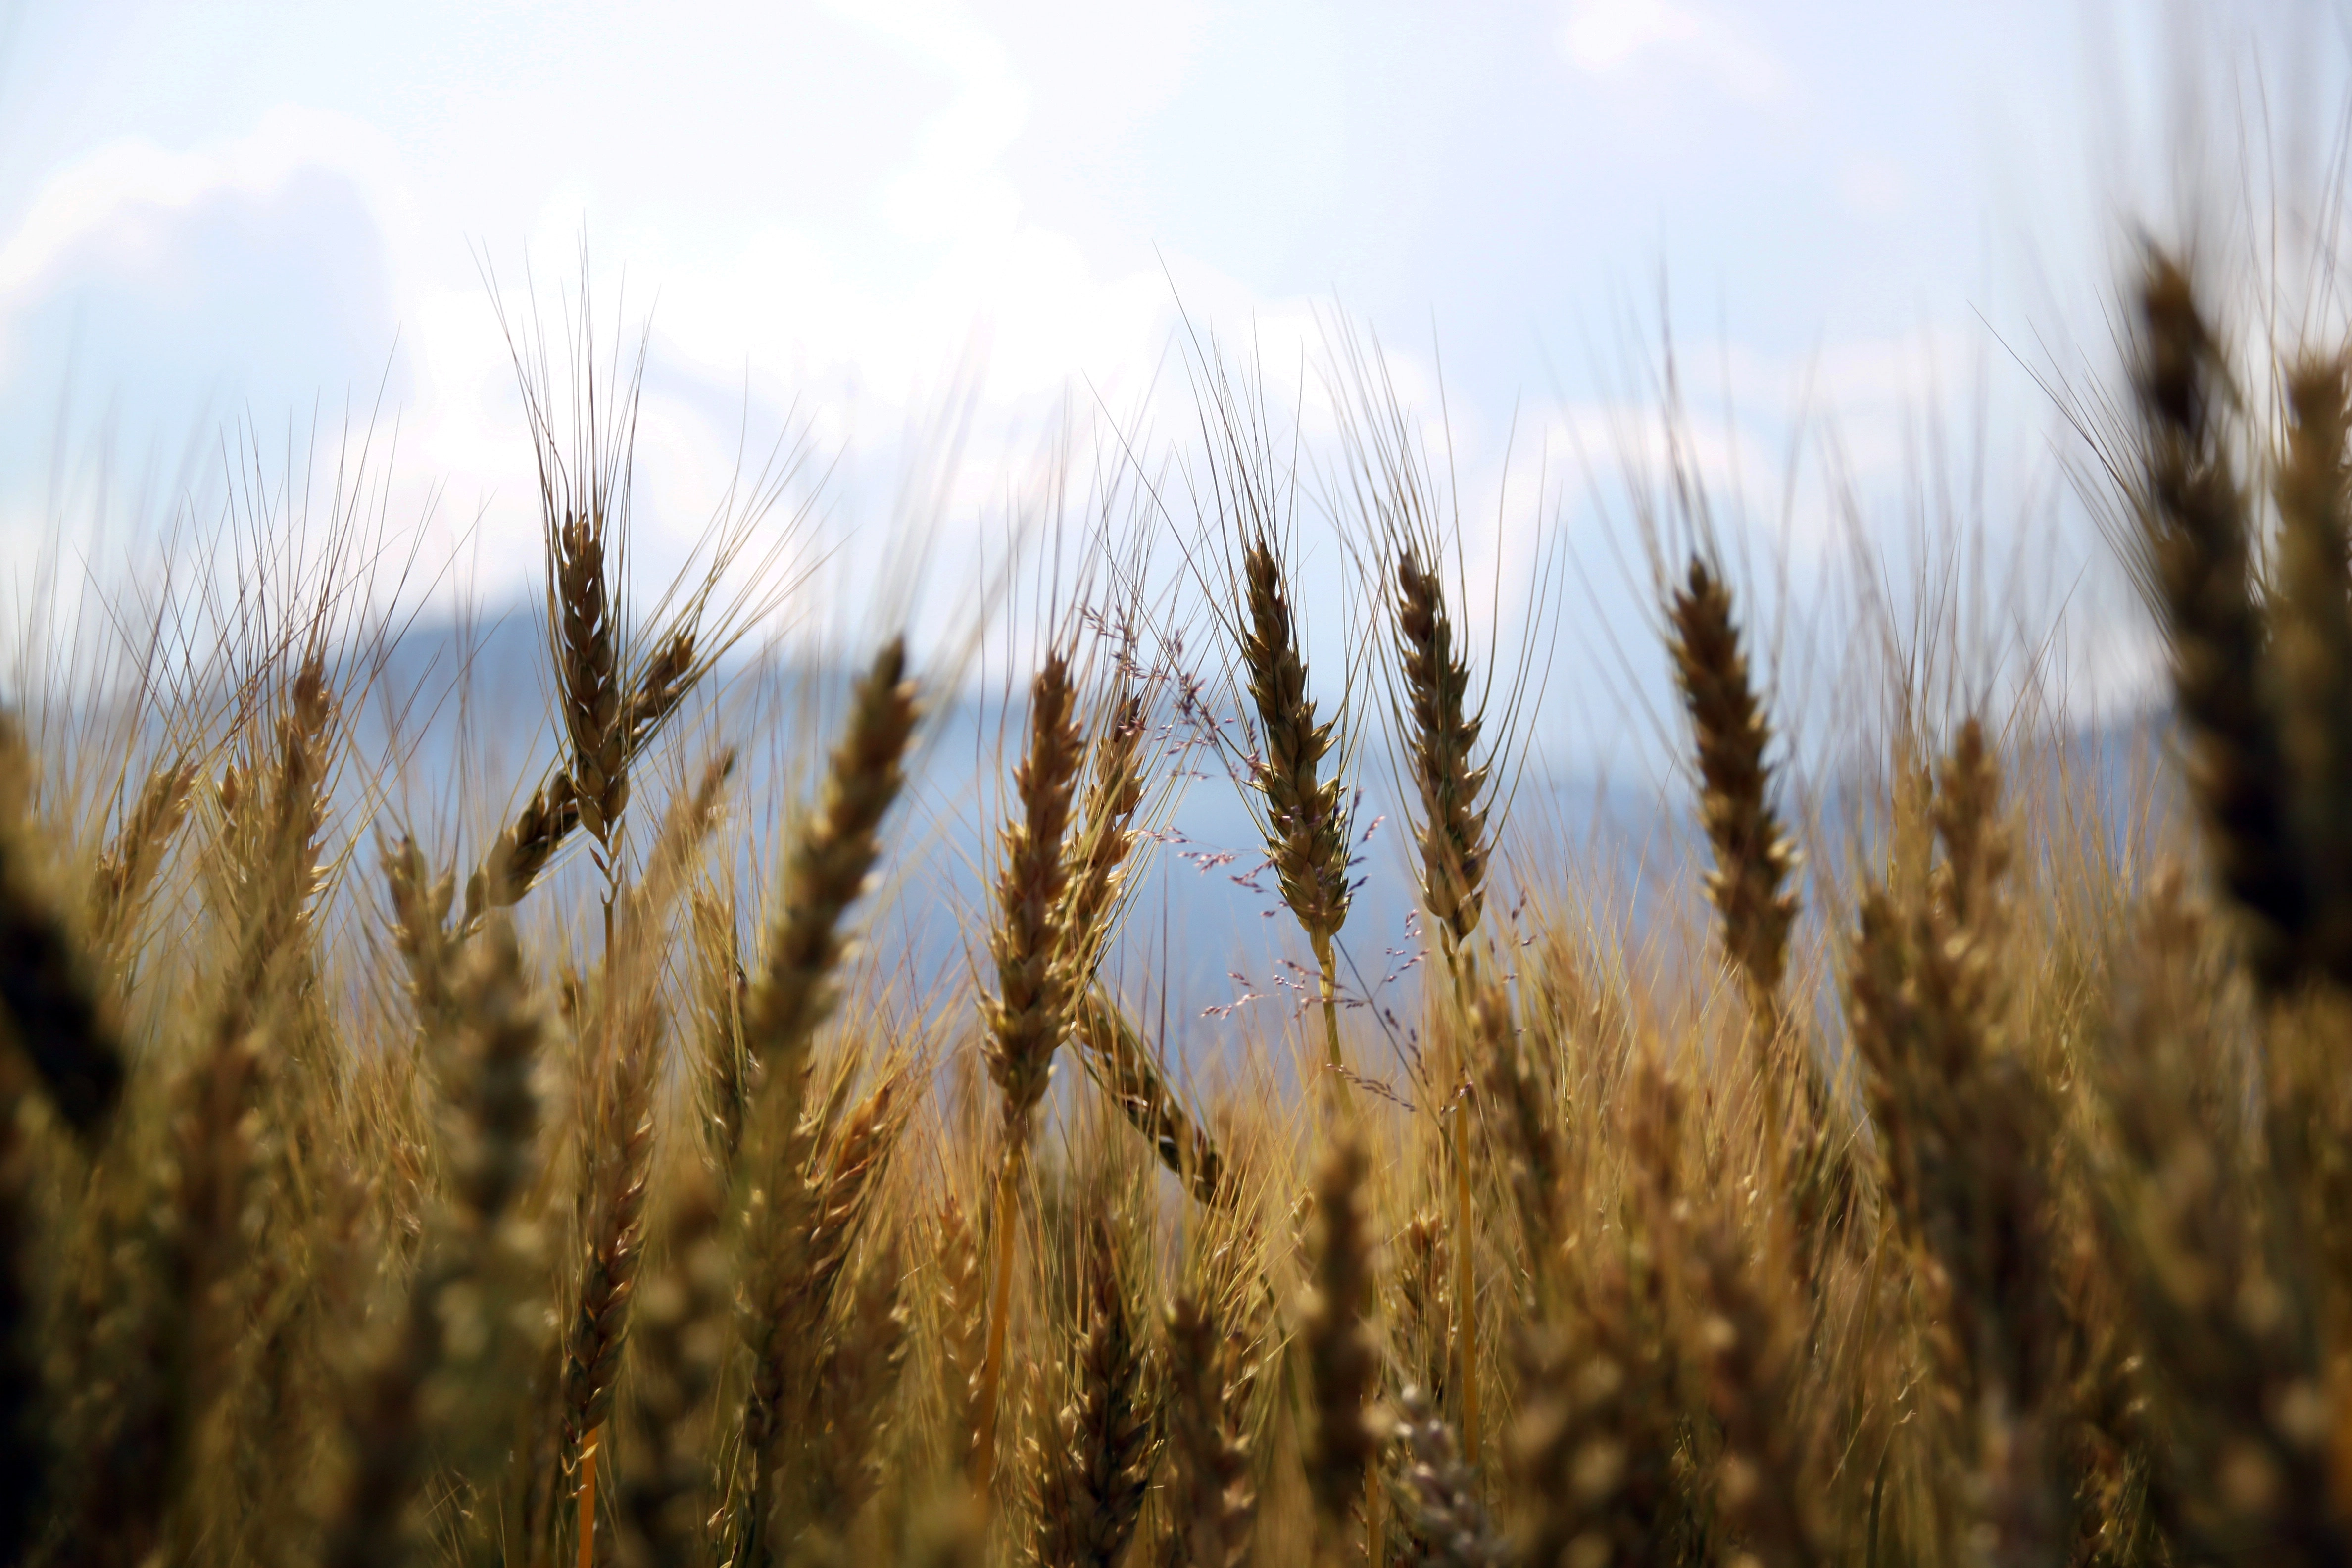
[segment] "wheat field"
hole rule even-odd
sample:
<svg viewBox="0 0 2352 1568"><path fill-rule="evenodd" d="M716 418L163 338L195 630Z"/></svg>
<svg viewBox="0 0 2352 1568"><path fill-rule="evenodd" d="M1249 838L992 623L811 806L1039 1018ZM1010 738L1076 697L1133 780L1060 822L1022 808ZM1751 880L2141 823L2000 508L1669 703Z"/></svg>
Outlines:
<svg viewBox="0 0 2352 1568"><path fill-rule="evenodd" d="M1377 644L1359 667L1311 668L1298 616L1298 519L1248 379L1199 377L1205 652L1185 668L1135 634L1160 589L1108 568L1054 606L1003 734L967 964L943 994L908 982L880 945L918 753L955 679L877 626L786 810L751 824L714 684L755 616L718 566L648 605L629 571L627 378L569 409L524 368L540 460L553 766L495 784L504 830L453 853L349 775L366 676L328 583L289 582L237 640L226 685L161 685L128 723L76 729L70 684L27 694L0 740L0 1560L59 1564L2326 1564L2352 1552L2352 401L2341 352L2283 353L2277 421L2229 380L2221 298L2155 250L2118 293L2129 347L2098 450L2172 674L2165 770L2116 801L2080 776L2044 777L2012 713L1896 729L1867 854L1811 867L1737 578L1706 539L1658 572L1658 658L1681 697L1708 930L1685 962L1627 936L1510 813L1528 659L1481 657L1444 513L1371 381L1344 518ZM1182 1071L1113 950L1182 771L1241 791L1302 952L1294 1007L1232 1024L1223 1075ZM1384 764L1404 800L1423 943L1401 999L1370 1009L1339 960L1359 883L1361 774ZM2097 850L2168 790L2189 809Z"/></svg>

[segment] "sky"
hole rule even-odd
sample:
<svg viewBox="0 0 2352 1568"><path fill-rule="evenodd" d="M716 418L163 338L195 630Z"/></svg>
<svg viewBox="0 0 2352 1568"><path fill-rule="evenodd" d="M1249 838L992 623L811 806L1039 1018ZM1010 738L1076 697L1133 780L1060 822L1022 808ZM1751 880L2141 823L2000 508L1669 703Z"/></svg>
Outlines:
<svg viewBox="0 0 2352 1568"><path fill-rule="evenodd" d="M540 568L534 474L501 315L559 314L586 252L599 324L650 322L638 497L643 570L680 560L743 460L799 438L809 454L775 519L812 507L833 582L884 574L912 493L930 521L935 595L961 591L1036 499L1057 430L1156 453L1186 437L1188 334L1253 351L1314 438L1313 389L1336 332L1376 336L1402 398L1454 476L1472 580L1518 586L1543 561L1567 562L1552 708L1568 752L1605 756L1641 720L1590 689L1661 676L1641 650L1643 570L1616 472L1654 436L1666 342L1691 400L1693 441L1741 540L1800 586L1854 525L1887 541L1937 537L1935 456L1948 438L1994 477L1977 510L2037 542L2025 607L1989 595L2031 641L2061 604L2099 621L2062 660L2095 700L2145 689L2147 668L2095 534L2065 501L2057 421L2037 368L2104 363L2102 301L2128 220L2163 183L2152 138L2187 37L2263 115L2329 98L2346 47L2338 12L2315 4L2242 7L2184 31L2161 6L1874 1L1564 0L1479 5L843 0L817 5L77 3L16 7L0 62L0 562L23 600L44 551L92 579L142 570L173 517L219 516L232 468L289 474L372 426L383 525L413 541L432 595L528 595ZM1337 548L1309 542L1310 602L1336 591ZM951 427L966 431L946 479L930 471ZM1338 608L1316 635L1342 647Z"/></svg>

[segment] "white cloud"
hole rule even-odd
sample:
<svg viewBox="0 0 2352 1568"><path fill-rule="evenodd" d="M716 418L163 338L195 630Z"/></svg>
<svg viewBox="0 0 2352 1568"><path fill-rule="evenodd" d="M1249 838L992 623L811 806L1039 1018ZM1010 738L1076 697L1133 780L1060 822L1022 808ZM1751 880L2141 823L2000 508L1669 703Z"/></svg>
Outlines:
<svg viewBox="0 0 2352 1568"><path fill-rule="evenodd" d="M1606 76L1625 73L1661 58L1692 66L1741 100L1759 105L1780 101L1789 90L1787 73L1777 58L1728 19L1685 0L1572 0L1559 33L1559 46L1571 65L1591 75Z"/></svg>

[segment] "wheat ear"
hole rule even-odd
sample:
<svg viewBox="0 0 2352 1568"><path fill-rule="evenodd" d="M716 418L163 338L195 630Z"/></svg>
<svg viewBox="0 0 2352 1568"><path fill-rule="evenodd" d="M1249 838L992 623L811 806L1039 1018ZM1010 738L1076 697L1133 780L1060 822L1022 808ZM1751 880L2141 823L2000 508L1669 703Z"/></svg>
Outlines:
<svg viewBox="0 0 2352 1568"><path fill-rule="evenodd" d="M1126 868L1138 837L1133 819L1145 793L1142 746L1146 725L1142 699L1127 694L1112 700L1108 726L1092 747L1092 777L1088 780L1078 831L1067 845L1066 907L1059 916L1071 994L1081 994L1091 984L1110 932Z"/></svg>
<svg viewBox="0 0 2352 1568"><path fill-rule="evenodd" d="M2288 424L2273 484L2279 521L2273 594L2271 650L2278 679L2281 744L2295 782L2294 819L2310 872L2313 903L2305 950L2310 965L2342 984L2352 983L2352 599L2347 595L2352 575L2352 474L2347 468L2347 428L2352 428L2343 359L2314 357L2295 365L2285 376Z"/></svg>
<svg viewBox="0 0 2352 1568"><path fill-rule="evenodd" d="M848 908L865 892L880 854L880 826L904 787L903 763L920 711L900 637L881 648L854 690L846 730L831 754L816 806L794 835L785 860L756 982L743 1003L743 1047L751 1071L764 1095L786 1097L758 1110L771 1131L786 1131L795 1116L807 1046L836 999L836 973L849 940L842 923Z"/></svg>
<svg viewBox="0 0 2352 1568"><path fill-rule="evenodd" d="M2267 638L2252 575L2250 507L2231 464L2216 407L2231 395L2220 370L2221 353L2186 270L2161 255L2151 257L2139 293L2134 376L2142 444L2136 497L2147 569L2172 656L2175 691L2189 742L2189 774L2220 880L2246 917L2249 956L2266 984L2283 986L2294 973L2310 914L2310 892L2291 829L2292 806L2275 707L2263 678Z"/></svg>
<svg viewBox="0 0 2352 1568"><path fill-rule="evenodd" d="M709 763L693 789L682 792L665 816L640 884L631 890L606 958L602 991L586 1019L583 1040L595 1074L587 1125L582 1130L575 1244L580 1248L573 1302L563 1335L558 1401L558 1471L579 1478L579 1538L583 1554L593 1547L596 1438L611 1408L644 1242L644 1209L651 1169L663 1020L659 1005L663 935L668 916L715 826L720 794L735 764L730 752Z"/></svg>
<svg viewBox="0 0 2352 1568"><path fill-rule="evenodd" d="M644 1281L633 1308L633 1381L628 1384L627 1424L635 1438L635 1459L614 1490L625 1527L622 1559L650 1567L691 1560L705 1545L711 1466L706 1457L712 1403L733 1338L729 1314L737 1277L724 1231L724 1193L705 1163L688 1160L679 1165L676 1189L664 1205L660 1229L667 1253L661 1268Z"/></svg>
<svg viewBox="0 0 2352 1568"><path fill-rule="evenodd" d="M979 1240L952 1194L944 1199L939 1218L937 1240L939 1333L949 1417L946 1428L957 1470L969 1474L981 1433L980 1391L986 1342L988 1278Z"/></svg>
<svg viewBox="0 0 2352 1568"><path fill-rule="evenodd" d="M1307 1479L1315 1507L1317 1563L1333 1565L1349 1561L1352 1515L1359 1504L1373 1500L1366 1487L1381 1446L1370 1406L1380 1379L1380 1354L1364 1310L1371 1291L1370 1244L1361 1204L1370 1169L1360 1144L1351 1131L1336 1140L1317 1171L1313 1185L1314 1221L1308 1261L1311 1287L1302 1304L1299 1333L1306 1362L1314 1423L1307 1458Z"/></svg>
<svg viewBox="0 0 2352 1568"><path fill-rule="evenodd" d="M787 1515L797 1527L783 1557L790 1568L840 1568L852 1561L849 1540L854 1522L882 1483L881 1459L890 1413L908 1352L908 1318L901 1300L901 1267L896 1244L885 1243L875 1247L851 1289L821 1363L815 1370L797 1476L791 1478L794 1497Z"/></svg>
<svg viewBox="0 0 2352 1568"><path fill-rule="evenodd" d="M90 942L94 952L107 955L113 967L121 964L131 933L145 906L170 846L189 813L196 773L195 763L183 759L153 769L96 868L89 897Z"/></svg>
<svg viewBox="0 0 2352 1568"><path fill-rule="evenodd" d="M1318 981L1326 1029L1327 1065L1334 1086L1343 1083L1344 1066L1339 1034L1335 941L1345 921L1350 900L1349 817L1340 777L1321 778L1320 769L1333 749L1336 719L1318 723L1279 560L1271 542L1261 536L1244 545L1242 563L1249 623L1241 638L1242 662L1264 742L1264 755L1255 761L1253 781L1266 803L1266 844L1284 901L1307 936L1318 965Z"/></svg>
<svg viewBox="0 0 2352 1568"><path fill-rule="evenodd" d="M1165 1328L1170 1383L1167 1399L1168 1443L1171 1465L1171 1568L1237 1568L1246 1556L1258 1507L1246 1422L1248 1383L1242 1363L1243 1345L1220 1324L1213 1296L1188 1289L1170 1306Z"/></svg>
<svg viewBox="0 0 2352 1568"><path fill-rule="evenodd" d="M1115 1568L1136 1531L1150 1469L1156 1415L1146 1374L1146 1355L1118 1267L1118 1241L1107 1216L1097 1208L1082 1226L1085 1326L1078 1343L1071 1394L1052 1425L1049 1440L1038 1458L1038 1527L1032 1558L1044 1568Z"/></svg>
<svg viewBox="0 0 2352 1568"><path fill-rule="evenodd" d="M1210 1134L1186 1108L1126 1014L1098 985L1087 992L1078 1010L1076 1033L1088 1070L1135 1130L1150 1144L1163 1166L1185 1184L1187 1190L1202 1204L1216 1207L1228 1202L1223 1157Z"/></svg>
<svg viewBox="0 0 2352 1568"><path fill-rule="evenodd" d="M905 1069L888 1070L859 1105L845 1115L813 1172L777 1172L750 1219L750 1253L742 1304L742 1333L751 1352L751 1373L742 1418L745 1476L731 1527L741 1561L754 1561L769 1543L768 1516L778 1475L792 1457L791 1440L808 1436L807 1416L817 1394L816 1348L841 1276L850 1259L871 1195L904 1120Z"/></svg>
<svg viewBox="0 0 2352 1568"><path fill-rule="evenodd" d="M1011 1298L1018 1181L1034 1112L1046 1091L1053 1058L1069 1027L1072 1004L1065 933L1056 929L1069 879L1064 845L1083 746L1075 714L1076 693L1066 655L1052 650L1031 684L1026 746L1013 780L1019 810L1001 829L996 922L989 938L999 993L980 1002L988 1032L983 1047L986 1066L1001 1095L1003 1136L993 1220L997 1245L988 1343L981 1382L981 1432L973 1456L975 1489L985 1500L993 1477L1000 1387Z"/></svg>
<svg viewBox="0 0 2352 1568"><path fill-rule="evenodd" d="M1507 1544L1491 1520L1478 1490L1475 1472L1458 1453L1453 1434L1433 1407L1428 1394L1410 1385L1400 1393L1397 1439L1402 1451L1402 1471L1396 1489L1416 1561L1432 1568L1496 1568L1514 1560Z"/></svg>
<svg viewBox="0 0 2352 1568"><path fill-rule="evenodd" d="M41 1249L42 1212L36 1186L36 1151L24 1125L29 1071L20 1063L0 1058L0 1561L25 1562L37 1542L39 1527L53 1501L51 1494L55 1413L44 1376L44 1346L37 1331L44 1286Z"/></svg>
<svg viewBox="0 0 2352 1568"><path fill-rule="evenodd" d="M88 1143L98 1142L121 1096L125 1072L116 1023L75 923L47 874L31 816L31 758L13 719L0 716L0 1008L5 1008L9 1038L34 1069L58 1110Z"/></svg>
<svg viewBox="0 0 2352 1568"><path fill-rule="evenodd" d="M449 1172L447 1212L432 1226L398 1331L365 1374L348 1420L356 1457L341 1505L329 1523L325 1561L338 1568L370 1568L409 1562L417 1549L410 1507L427 1477L436 1447L449 1448L448 1418L434 1419L433 1408L491 1405L486 1384L520 1385L502 1328L497 1250L517 1244L501 1231L509 1202L528 1178L539 1108L530 1078L544 1039L545 1023L527 995L511 932L500 927L473 950L431 1026L451 1028L456 1037L443 1042Z"/></svg>
<svg viewBox="0 0 2352 1568"><path fill-rule="evenodd" d="M1401 549L1397 559L1396 638L1409 719L1406 740L1419 819L1415 826L1423 897L1436 925L1450 971L1458 964L1482 911L1487 857L1486 767L1475 762L1483 720L1469 705L1469 673L1455 646L1454 632L1437 576L1413 548Z"/></svg>

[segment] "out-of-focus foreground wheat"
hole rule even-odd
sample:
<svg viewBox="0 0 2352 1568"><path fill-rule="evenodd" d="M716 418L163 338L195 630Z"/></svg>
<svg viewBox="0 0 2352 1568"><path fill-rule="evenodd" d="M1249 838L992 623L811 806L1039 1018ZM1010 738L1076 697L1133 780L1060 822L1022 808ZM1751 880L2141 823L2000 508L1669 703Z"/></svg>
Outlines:
<svg viewBox="0 0 2352 1568"><path fill-rule="evenodd" d="M2162 863L2119 867L2028 806L2008 715L1895 735L1881 834L1853 872L1802 874L1771 718L1732 579L1704 548L1662 577L1662 649L1686 714L1713 930L1701 963L1669 964L1582 913L1573 862L1507 821L1514 712L1471 637L1441 515L1391 403L1361 401L1343 519L1380 642L1348 672L1309 668L1286 487L1250 390L1204 376L1198 574L1220 590L1221 681L1160 667L1132 640L1146 590L1066 605L1010 721L967 988L941 1000L855 959L940 684L881 626L775 846L756 918L724 891L746 827L728 741L679 726L735 625L712 580L637 620L625 574L626 427L590 411L568 451L538 400L556 760L491 841L445 865L382 810L334 809L364 668L320 620L251 648L226 721L150 711L118 768L58 767L29 711L0 735L0 1560L58 1563L1048 1563L2004 1564L2352 1562L2352 500L2346 358L2313 351L2280 366L2284 432L2265 450L2192 277L2158 255L2128 290L2134 327L2108 474L2170 651L2191 835ZM1187 754L1222 752L1306 949L1297 1013L1226 1049L1284 1058L1230 1077L1297 1093L1216 1095L1176 1071L1107 954ZM1376 734L1391 749L1430 942L1412 1006L1354 1007L1333 956L1349 921L1357 783ZM1382 1089L1398 1037L1412 1042L1410 1095ZM2060 779L2076 815L2137 808ZM576 919L522 919L584 885Z"/></svg>

